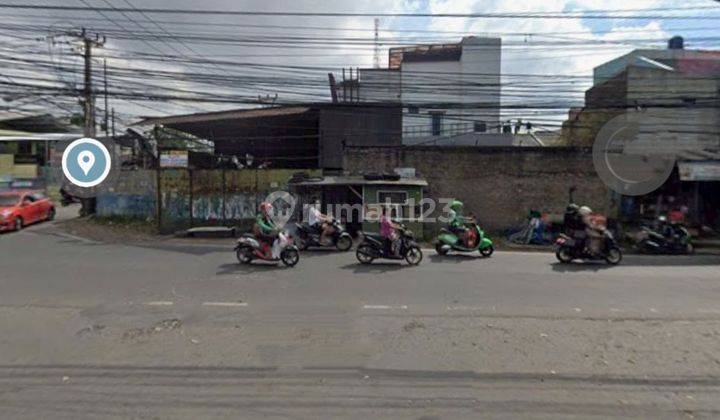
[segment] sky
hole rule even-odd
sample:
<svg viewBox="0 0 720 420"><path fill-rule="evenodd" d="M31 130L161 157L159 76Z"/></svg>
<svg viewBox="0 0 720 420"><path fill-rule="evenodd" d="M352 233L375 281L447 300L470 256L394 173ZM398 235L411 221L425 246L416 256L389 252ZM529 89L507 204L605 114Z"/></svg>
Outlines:
<svg viewBox="0 0 720 420"><path fill-rule="evenodd" d="M369 0L302 1L293 0L4 0L3 4L64 5L86 7L86 11L32 11L20 9L5 10L5 25L26 25L21 41L13 28L0 28L0 51L4 56L39 57L63 64L64 70L44 75L77 87L82 81L82 68L77 46L50 42L46 36L55 34L54 40L64 40L57 34L81 26L106 35L105 47L96 51L97 58L107 57L109 68L173 72L179 76L156 79L125 74L112 84L125 80L142 81L147 90L173 89L175 96L201 91L206 95L236 93L248 98L277 94L280 100L305 99L327 100L330 91L324 87L329 70L338 73L344 67L370 67L373 63L373 17L317 17L198 15L143 15L133 12L123 14L92 11L92 7L127 7L220 10L367 13L581 13L606 14L610 11L633 9L628 14L638 15L650 9L653 15L674 16L720 16L720 2L709 0L419 0L391 1ZM667 39L674 35L684 35L687 48L719 49L720 30L717 20L633 19L591 19L578 16L570 19L532 18L514 19L462 17L381 17L380 37L393 43L458 42L463 35L498 36L503 38L502 75L526 75L567 76L568 105L582 105L582 93L591 86L594 67L637 48L664 48ZM129 123L144 115L164 115L236 108L238 103L199 103L111 99L123 121ZM289 37L331 38L363 38L371 40L357 45L341 42L320 45L286 44L269 45L263 37ZM263 44L253 46L247 43L227 42L221 44L171 39L171 35L201 34L234 38L246 35ZM197 62L191 65L173 60L147 60L142 57L147 54L191 58ZM214 60L268 66L299 66L296 70L207 63ZM142 40L124 40L144 31L169 36L162 41L149 36ZM537 118L562 120L567 110L557 110ZM4 75L27 75L32 69L14 69L10 64ZM380 55L382 66L387 66L387 44L382 43ZM64 106L73 109L75 98L68 98ZM203 74L213 79L213 83L203 83ZM269 76L273 79L261 84L257 79ZM11 109L11 102L0 105Z"/></svg>

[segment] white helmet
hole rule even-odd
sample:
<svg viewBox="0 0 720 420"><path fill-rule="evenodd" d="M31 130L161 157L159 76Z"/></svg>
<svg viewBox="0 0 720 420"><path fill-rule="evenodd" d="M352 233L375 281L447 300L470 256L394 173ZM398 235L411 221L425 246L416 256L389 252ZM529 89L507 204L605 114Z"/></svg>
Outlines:
<svg viewBox="0 0 720 420"><path fill-rule="evenodd" d="M592 209L587 206L583 206L579 209L579 213L584 216L590 215L592 213Z"/></svg>

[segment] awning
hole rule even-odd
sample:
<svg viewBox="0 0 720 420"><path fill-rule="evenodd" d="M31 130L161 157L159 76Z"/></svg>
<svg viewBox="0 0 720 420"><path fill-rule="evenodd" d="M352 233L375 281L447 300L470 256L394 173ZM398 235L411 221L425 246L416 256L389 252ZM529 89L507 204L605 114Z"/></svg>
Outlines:
<svg viewBox="0 0 720 420"><path fill-rule="evenodd" d="M14 133L10 130L0 130L0 142L34 141L69 141L78 139L83 137L83 134L73 133L28 133L16 132ZM14 135L7 135L12 133Z"/></svg>

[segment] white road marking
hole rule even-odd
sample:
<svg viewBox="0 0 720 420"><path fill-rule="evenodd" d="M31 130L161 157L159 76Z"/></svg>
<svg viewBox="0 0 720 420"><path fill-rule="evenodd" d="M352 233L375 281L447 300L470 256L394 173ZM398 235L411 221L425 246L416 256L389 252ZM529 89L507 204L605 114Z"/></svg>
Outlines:
<svg viewBox="0 0 720 420"><path fill-rule="evenodd" d="M658 313L658 310L654 308L649 308L649 311L653 313Z"/></svg>
<svg viewBox="0 0 720 420"><path fill-rule="evenodd" d="M486 309L485 307L475 306L468 306L458 305L456 306L448 306L447 305L446 310L451 311L480 311ZM492 310L495 310L495 307L492 307Z"/></svg>
<svg viewBox="0 0 720 420"><path fill-rule="evenodd" d="M218 307L247 307L248 305L247 303L243 302L203 302L202 304L203 306Z"/></svg>
<svg viewBox="0 0 720 420"><path fill-rule="evenodd" d="M150 306L171 306L175 303L171 301L152 301L150 302L146 302L143 304Z"/></svg>
<svg viewBox="0 0 720 420"><path fill-rule="evenodd" d="M582 312L582 309L577 307L573 308L574 311L580 313L578 312Z"/></svg>
<svg viewBox="0 0 720 420"><path fill-rule="evenodd" d="M364 304L363 309L377 309L381 310L386 309L384 310L393 309L400 309L404 310L408 309L408 305L365 305Z"/></svg>

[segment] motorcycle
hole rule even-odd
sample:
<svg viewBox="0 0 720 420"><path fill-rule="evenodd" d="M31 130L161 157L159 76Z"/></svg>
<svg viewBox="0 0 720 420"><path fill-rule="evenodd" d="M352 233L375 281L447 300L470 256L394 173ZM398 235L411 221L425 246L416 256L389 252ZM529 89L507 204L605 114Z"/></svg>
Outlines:
<svg viewBox="0 0 720 420"><path fill-rule="evenodd" d="M469 230L464 241L461 241L454 233L446 229L442 229L440 234L437 239L435 247L437 254L445 256L449 251L468 252L479 251L482 256L489 257L493 254L494 250L493 243L491 239L485 236L484 232L477 223L468 223Z"/></svg>
<svg viewBox="0 0 720 420"><path fill-rule="evenodd" d="M416 241L412 232L402 225L398 231L400 236L399 240L399 249L397 254L393 253L386 239L378 234L370 233L363 233L363 242L357 247L356 256L359 262L363 264L370 264L376 259L406 260L411 265L418 265L422 261L423 255L420 246Z"/></svg>
<svg viewBox="0 0 720 420"><path fill-rule="evenodd" d="M597 255L593 255L586 249L584 241L575 239L562 233L557 239L555 245L557 258L560 262L565 264L570 263L575 259L592 260L605 260L608 264L615 265L619 264L623 257L622 252L618 246L616 241L610 231L604 229L603 234L603 246L601 252Z"/></svg>
<svg viewBox="0 0 720 420"><path fill-rule="evenodd" d="M330 245L322 244L320 241L321 232L322 228L311 226L307 224L301 224L297 226L297 236L295 242L300 250L305 250L312 246L326 247L333 246L337 248L337 250L344 252L349 250L352 246L352 238L343 225L336 220L332 220L331 223L334 230L330 238L332 242Z"/></svg>
<svg viewBox="0 0 720 420"><path fill-rule="evenodd" d="M670 236L666 236L659 232L648 227L643 227L639 235L637 247L639 251L650 254L691 254L695 251L692 242L692 238L687 229L680 225L671 225L672 232Z"/></svg>
<svg viewBox="0 0 720 420"><path fill-rule="evenodd" d="M277 240L280 250L278 258L273 258L268 251L272 245L265 244L259 240L251 233L246 233L239 239L235 248L236 255L239 262L245 264L250 264L255 259L266 261L281 261L286 267L294 267L299 261L299 249L293 243L292 237L285 232L280 232Z"/></svg>

